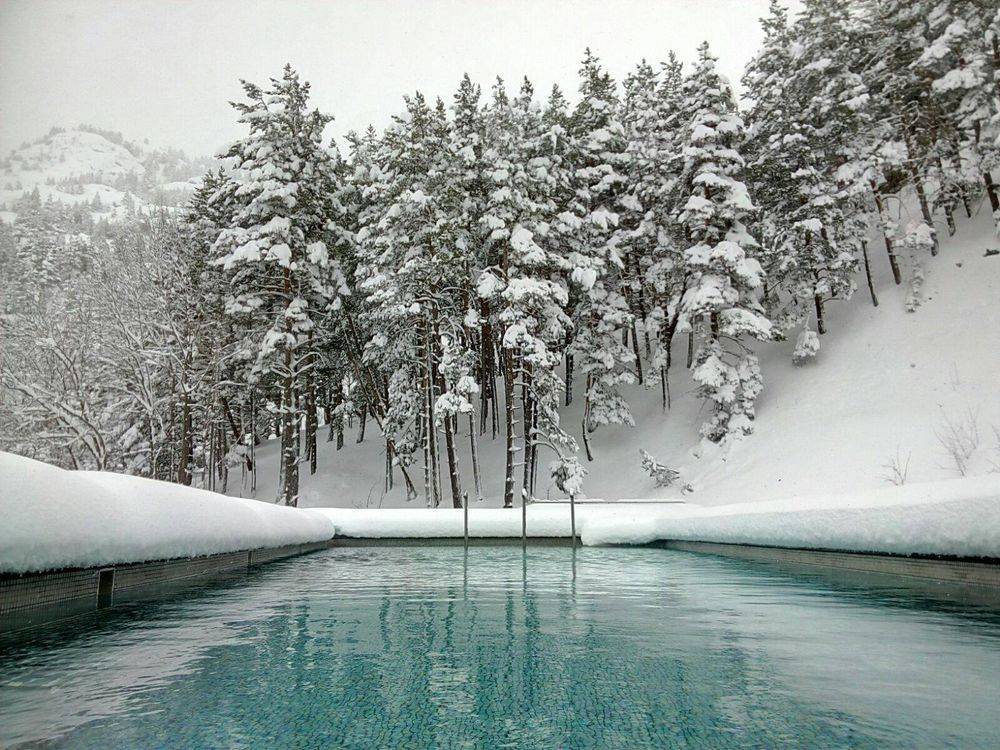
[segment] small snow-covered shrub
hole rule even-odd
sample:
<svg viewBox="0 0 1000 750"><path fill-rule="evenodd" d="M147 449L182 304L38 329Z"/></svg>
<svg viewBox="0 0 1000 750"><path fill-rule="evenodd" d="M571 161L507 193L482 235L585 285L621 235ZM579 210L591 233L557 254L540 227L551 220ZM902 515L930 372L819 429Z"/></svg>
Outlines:
<svg viewBox="0 0 1000 750"><path fill-rule="evenodd" d="M792 358L794 365L802 365L807 361L815 357L820 348L819 338L816 332L805 327L800 333L797 339L795 348L793 352Z"/></svg>
<svg viewBox="0 0 1000 750"><path fill-rule="evenodd" d="M657 487L666 487L671 485L680 476L678 472L656 461L652 455L643 449L640 449L639 452L643 469L654 481Z"/></svg>
<svg viewBox="0 0 1000 750"><path fill-rule="evenodd" d="M962 417L955 419L945 415L941 427L935 430L935 434L940 444L951 460L956 471L963 477L967 474L969 460L978 448L981 440L978 418L972 409L968 409Z"/></svg>
<svg viewBox="0 0 1000 750"><path fill-rule="evenodd" d="M908 453L905 460L901 458L901 454L898 447L895 455L891 457L883 467L887 472L884 478L892 484L897 486L901 486L905 484L907 480L911 456L912 454Z"/></svg>

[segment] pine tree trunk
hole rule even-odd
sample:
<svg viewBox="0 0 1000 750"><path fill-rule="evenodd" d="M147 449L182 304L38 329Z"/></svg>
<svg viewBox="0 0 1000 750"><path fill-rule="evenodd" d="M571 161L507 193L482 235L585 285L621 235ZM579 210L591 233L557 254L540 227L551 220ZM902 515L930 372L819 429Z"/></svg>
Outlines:
<svg viewBox="0 0 1000 750"><path fill-rule="evenodd" d="M255 494L256 490L257 468L255 458L255 449L257 444L256 423L256 413L254 405L254 390L251 389L249 395L249 420L251 438L249 447L250 453L250 457L249 468L251 476L251 492Z"/></svg>
<svg viewBox="0 0 1000 750"><path fill-rule="evenodd" d="M588 461L594 461L589 439L589 414L590 402L589 395L591 384L591 377L588 373L587 379L585 396L584 409L582 420L582 439L585 449L585 453Z"/></svg>
<svg viewBox="0 0 1000 750"><path fill-rule="evenodd" d="M359 428L356 443L360 444L364 441L368 410L367 402L362 404L359 419Z"/></svg>
<svg viewBox="0 0 1000 750"><path fill-rule="evenodd" d="M826 334L826 329L824 317L824 304L821 295L815 293L814 297L814 301L817 323L817 330L820 335Z"/></svg>
<svg viewBox="0 0 1000 750"><path fill-rule="evenodd" d="M672 341L680 321L681 307L678 303L665 331L665 335L661 332L660 345L666 356L665 366L661 368L661 395L663 408L668 411L671 406L671 397L669 385L669 371L672 364ZM667 300L665 296L660 305L664 311L668 308ZM681 291L682 297L687 287L687 279L685 278ZM690 340L688 356L693 357L691 346L692 342Z"/></svg>
<svg viewBox="0 0 1000 750"><path fill-rule="evenodd" d="M527 499L530 495L531 460L533 444L532 424L533 420L533 400L531 391L532 377L530 364L525 362L521 365L522 409L523 458L522 465L522 498Z"/></svg>
<svg viewBox="0 0 1000 750"><path fill-rule="evenodd" d="M915 160L916 148L912 127L906 109L897 105L903 121L902 129L909 159L909 169L917 195L923 219L933 231L934 225L924 185L922 172ZM933 242L930 255L936 256L938 251L938 240L935 232L933 236Z"/></svg>
<svg viewBox="0 0 1000 750"><path fill-rule="evenodd" d="M326 442L331 442L334 440L333 419L333 410L332 397L328 388L325 390L323 410L324 418L324 422L327 427L327 433Z"/></svg>
<svg viewBox="0 0 1000 750"><path fill-rule="evenodd" d="M393 463L392 459L393 453L392 444L391 440L386 439L386 453L385 476L385 492L387 493L393 489Z"/></svg>
<svg viewBox="0 0 1000 750"><path fill-rule="evenodd" d="M992 178L991 172L987 170L983 173L983 178L988 198L993 214L1000 210L1000 195L999 197L997 187Z"/></svg>
<svg viewBox="0 0 1000 750"><path fill-rule="evenodd" d="M686 362L686 368L691 369L694 359L694 351L695 333L692 322L692 327L689 332Z"/></svg>
<svg viewBox="0 0 1000 750"><path fill-rule="evenodd" d="M343 402L343 394L342 389L338 386L333 393L330 412L331 416L328 427L328 442L336 440L336 450L340 450L343 446L343 432L342 415L339 410Z"/></svg>
<svg viewBox="0 0 1000 750"><path fill-rule="evenodd" d="M190 399L185 388L182 384L181 423L180 448L178 462L178 483L184 485L190 485L192 480L190 471L193 449L192 420Z"/></svg>
<svg viewBox="0 0 1000 750"><path fill-rule="evenodd" d="M967 218L971 219L973 215L972 206L968 187L966 184L961 190L961 199Z"/></svg>
<svg viewBox="0 0 1000 750"><path fill-rule="evenodd" d="M423 449L423 474L425 505L428 507L433 507L433 502L430 471L430 442L427 432L426 413L421 413L418 417L418 431L422 439Z"/></svg>
<svg viewBox="0 0 1000 750"><path fill-rule="evenodd" d="M957 207L962 191L956 186L952 184L947 191L943 205L945 211L949 232L949 236L953 236L957 230L955 215L955 208ZM944 177L946 170L944 159L939 155L937 161L943 190ZM960 163L957 154L957 149L950 149L955 155L956 164Z"/></svg>
<svg viewBox="0 0 1000 750"><path fill-rule="evenodd" d="M474 482L477 501L482 501L483 499L477 444L475 419L474 415L471 411L469 414L469 433L471 457L473 468Z"/></svg>
<svg viewBox="0 0 1000 750"><path fill-rule="evenodd" d="M928 201L920 172L915 165L912 165L910 170L914 181L914 185L923 218L926 224L933 230L933 221ZM931 255L936 256L938 252L939 243L935 232L931 249Z"/></svg>
<svg viewBox="0 0 1000 750"><path fill-rule="evenodd" d="M435 392L434 363L429 323L426 327L425 343L426 353L425 371L426 397L425 438L428 443L428 450L431 478L431 507L438 507L440 503L440 481L437 436L434 405L436 396Z"/></svg>
<svg viewBox="0 0 1000 750"><path fill-rule="evenodd" d="M216 452L216 433L214 428L206 428L201 437L202 437L203 444L207 445L207 449L208 455L203 476L203 485L210 491L214 491L215 464Z"/></svg>
<svg viewBox="0 0 1000 750"><path fill-rule="evenodd" d="M949 234L949 236L954 236L957 230L956 222L954 214L953 205L951 201L944 202L944 208Z"/></svg>
<svg viewBox="0 0 1000 750"><path fill-rule="evenodd" d="M460 509L462 506L462 498L461 485L458 466L456 458L454 420L450 417L445 417L444 422L446 449L453 503L453 508Z"/></svg>
<svg viewBox="0 0 1000 750"><path fill-rule="evenodd" d="M878 301L875 290L872 277L868 252L868 240L863 238L861 241L863 259L866 278L873 306L878 307L879 302Z"/></svg>
<svg viewBox="0 0 1000 750"><path fill-rule="evenodd" d="M565 405L568 406L572 403L573 397L573 387L574 357L568 350L565 355Z"/></svg>
<svg viewBox="0 0 1000 750"><path fill-rule="evenodd" d="M644 342L647 359L651 353L650 340L648 330L645 324L648 312L644 288L641 280L642 276L641 267L638 255L632 252L630 256L632 260L634 277L635 281L634 298L635 305L638 313L637 318L642 319L644 330ZM633 326L633 333L636 331Z"/></svg>
<svg viewBox="0 0 1000 750"><path fill-rule="evenodd" d="M901 274L891 238L888 233L888 228L889 221L884 201L878 188L874 182L870 182L879 215L884 239L884 242L895 284L900 286L902 279Z"/></svg>
<svg viewBox="0 0 1000 750"><path fill-rule="evenodd" d="M313 337L310 331L309 338L309 360L306 384L306 450L309 462L310 475L315 475L318 464L317 431L318 431L316 384L315 377L316 355L312 345Z"/></svg>
<svg viewBox="0 0 1000 750"><path fill-rule="evenodd" d="M499 401L496 384L496 371L492 369L491 374L490 386L491 396L490 400L491 416L492 439L496 439L499 429Z"/></svg>
<svg viewBox="0 0 1000 750"><path fill-rule="evenodd" d="M282 387L281 426L282 472L282 496L284 504L290 506L297 506L299 487L298 461L299 435L297 416L297 405L293 367L293 348L286 342L283 353L284 374ZM283 293L287 304L292 300L290 270L286 267L283 271ZM288 337L293 337L291 320L286 317L285 332Z"/></svg>
<svg viewBox="0 0 1000 750"><path fill-rule="evenodd" d="M441 476L442 472L442 462L438 437L436 409L436 401L439 395L443 394L445 389L443 377L439 372L440 354L438 348L440 340L437 319L437 312L435 308L433 325L431 329L430 344L431 370L431 410L431 424L434 428L433 433L434 439L432 444L434 463L434 475L436 494L436 507L443 503L444 490ZM447 424L447 415L443 419L443 424ZM445 458L447 459L447 445Z"/></svg>
<svg viewBox="0 0 1000 750"><path fill-rule="evenodd" d="M283 386L281 420L282 489L282 496L283 504L290 506L297 506L299 485L298 478L298 445L297 426L295 416L294 380L290 373L291 363L291 349L285 348L285 366L288 373L283 379Z"/></svg>
<svg viewBox="0 0 1000 750"><path fill-rule="evenodd" d="M640 353L640 347L637 334L637 330L634 318L631 324L632 347L636 363L636 373L639 384L644 384L644 379L641 356Z"/></svg>
<svg viewBox="0 0 1000 750"><path fill-rule="evenodd" d="M226 457L229 451L228 440L224 426L219 425L218 429L220 446L221 453L219 457L219 473L221 481L221 493L226 494L228 487L228 465L226 461Z"/></svg>
<svg viewBox="0 0 1000 750"><path fill-rule="evenodd" d="M995 96L1000 98L1000 75L997 75L997 71L1000 71L1000 36L994 33L991 36L992 60L991 66L994 73Z"/></svg>
<svg viewBox="0 0 1000 750"><path fill-rule="evenodd" d="M506 454L505 461L504 508L512 508L514 491L514 457L515 452L514 437L514 396L512 355L511 351L505 348L501 354L503 361L504 374L505 418L505 444Z"/></svg>
<svg viewBox="0 0 1000 750"><path fill-rule="evenodd" d="M299 391L297 384L293 386L294 392L294 413L295 415L294 432L296 444L296 456L302 456L302 432L300 415L304 412L303 403L303 396Z"/></svg>
<svg viewBox="0 0 1000 750"><path fill-rule="evenodd" d="M488 301L480 300L480 355L479 359L481 388L480 395L480 434L485 434L487 422L490 414L490 399L495 397L495 385L491 388L489 384L495 382L494 346L492 336L492 329L489 317L489 308Z"/></svg>

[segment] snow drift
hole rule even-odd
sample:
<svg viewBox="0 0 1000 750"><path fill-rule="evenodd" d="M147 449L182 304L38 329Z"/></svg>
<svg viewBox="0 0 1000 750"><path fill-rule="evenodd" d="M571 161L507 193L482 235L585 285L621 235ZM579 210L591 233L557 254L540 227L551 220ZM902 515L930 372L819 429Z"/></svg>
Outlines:
<svg viewBox="0 0 1000 750"><path fill-rule="evenodd" d="M321 541L334 536L335 528L327 518L314 511L272 505L254 500L233 498L206 491L143 478L100 472L74 472L0 451L0 572L23 572L124 563L221 553L247 549Z"/></svg>

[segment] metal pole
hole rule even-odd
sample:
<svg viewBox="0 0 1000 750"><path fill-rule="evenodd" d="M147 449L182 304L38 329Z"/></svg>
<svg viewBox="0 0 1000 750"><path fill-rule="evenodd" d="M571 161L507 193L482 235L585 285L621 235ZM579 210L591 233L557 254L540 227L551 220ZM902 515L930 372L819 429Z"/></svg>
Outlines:
<svg viewBox="0 0 1000 750"><path fill-rule="evenodd" d="M571 532L572 546L575 551L576 545L575 511L575 497L571 492L570 497Z"/></svg>
<svg viewBox="0 0 1000 750"><path fill-rule="evenodd" d="M466 549L468 548L469 536L469 531L468 522L469 518L468 514L469 510L469 504L468 491L463 494L463 511L464 533L464 542Z"/></svg>
<svg viewBox="0 0 1000 750"><path fill-rule="evenodd" d="M522 489L522 545L523 549L526 549L526 518L527 496L523 488Z"/></svg>

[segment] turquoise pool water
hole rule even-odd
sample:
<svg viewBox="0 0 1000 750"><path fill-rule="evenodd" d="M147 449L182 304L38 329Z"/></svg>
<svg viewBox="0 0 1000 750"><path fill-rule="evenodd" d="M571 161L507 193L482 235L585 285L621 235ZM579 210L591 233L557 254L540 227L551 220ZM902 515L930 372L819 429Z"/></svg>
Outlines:
<svg viewBox="0 0 1000 750"><path fill-rule="evenodd" d="M84 748L552 748L997 747L1000 737L1000 612L988 605L961 604L885 584L859 586L701 555L655 549L583 549L574 554L567 548L529 548L526 557L515 547L428 547L335 549L267 566L241 580L208 586L164 602L126 605L0 640L0 744Z"/></svg>

